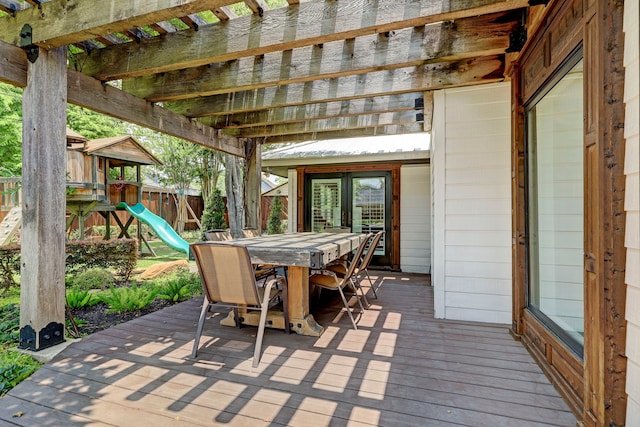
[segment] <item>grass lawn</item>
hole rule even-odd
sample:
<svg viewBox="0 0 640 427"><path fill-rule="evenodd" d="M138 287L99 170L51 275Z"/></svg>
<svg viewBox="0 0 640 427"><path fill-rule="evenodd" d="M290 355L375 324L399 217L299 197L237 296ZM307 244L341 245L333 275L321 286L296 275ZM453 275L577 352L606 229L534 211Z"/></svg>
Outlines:
<svg viewBox="0 0 640 427"><path fill-rule="evenodd" d="M188 261L187 255L182 252L177 251L171 248L161 241L159 240L149 241L151 247L153 248L157 256L153 257L149 252L147 247L144 244L142 254L137 263L137 269L145 269L157 263L181 260L187 259Z"/></svg>

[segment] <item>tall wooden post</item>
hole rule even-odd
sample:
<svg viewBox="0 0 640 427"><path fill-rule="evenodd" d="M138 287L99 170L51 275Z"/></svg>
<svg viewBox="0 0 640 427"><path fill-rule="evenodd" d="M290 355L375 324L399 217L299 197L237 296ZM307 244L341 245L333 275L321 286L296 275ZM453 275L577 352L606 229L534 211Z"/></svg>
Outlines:
<svg viewBox="0 0 640 427"><path fill-rule="evenodd" d="M62 47L48 51L41 49L35 62L29 63L27 82L23 95L23 182L21 254L22 260L20 310L20 349L40 350L64 342L65 284L64 280L65 264L65 229L66 117L67 89L66 48Z"/></svg>
<svg viewBox="0 0 640 427"><path fill-rule="evenodd" d="M245 213L245 227L254 228L260 232L262 224L261 209L261 157L262 145L254 138L247 140L245 147L245 175L244 179L245 183L244 189Z"/></svg>

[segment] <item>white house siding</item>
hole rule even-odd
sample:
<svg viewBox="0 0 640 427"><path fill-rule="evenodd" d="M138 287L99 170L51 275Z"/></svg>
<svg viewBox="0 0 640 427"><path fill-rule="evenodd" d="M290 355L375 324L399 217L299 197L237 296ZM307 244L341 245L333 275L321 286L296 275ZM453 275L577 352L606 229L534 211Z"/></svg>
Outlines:
<svg viewBox="0 0 640 427"><path fill-rule="evenodd" d="M626 313L627 323L627 343L626 348L628 360L626 386L628 401L626 425L631 426L640 425L640 129L639 125L640 113L640 91L639 87L640 77L639 16L640 12L638 1L626 1L625 6L624 19L625 45L624 62L626 71L624 100L626 104L625 133L626 142L625 163L626 186L625 191L626 231L625 245L627 249L626 271L627 297Z"/></svg>
<svg viewBox="0 0 640 427"><path fill-rule="evenodd" d="M401 184L400 205L400 254L401 268L402 272L421 273L429 273L431 265L431 203L430 170L429 165L405 165L401 167L400 180Z"/></svg>
<svg viewBox="0 0 640 427"><path fill-rule="evenodd" d="M433 236L432 283L434 287L434 304L436 318L502 323L511 323L511 186L510 141L510 83L495 84L439 91L435 94L431 160L433 199Z"/></svg>

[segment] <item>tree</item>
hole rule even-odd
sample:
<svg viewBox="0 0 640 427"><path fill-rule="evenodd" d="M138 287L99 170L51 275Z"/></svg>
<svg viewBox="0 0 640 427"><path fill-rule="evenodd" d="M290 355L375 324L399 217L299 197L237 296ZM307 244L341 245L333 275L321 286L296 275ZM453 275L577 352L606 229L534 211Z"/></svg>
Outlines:
<svg viewBox="0 0 640 427"><path fill-rule="evenodd" d="M201 219L202 231L201 239L205 241L205 232L209 230L220 229L227 229L227 224L225 218L225 206L222 194L220 189L215 188L212 192L207 202Z"/></svg>
<svg viewBox="0 0 640 427"><path fill-rule="evenodd" d="M78 132L85 137L89 139L95 139L122 135L126 133L126 126L124 122L114 118L74 105L67 105L67 125L72 129Z"/></svg>
<svg viewBox="0 0 640 427"><path fill-rule="evenodd" d="M267 234L279 234L283 233L282 221L281 218L283 211L283 206L279 195L276 195L273 200L271 207L269 216L267 222Z"/></svg>
<svg viewBox="0 0 640 427"><path fill-rule="evenodd" d="M17 176L21 175L22 160L21 161L22 147L22 90L16 87L2 83L0 83L0 176Z"/></svg>

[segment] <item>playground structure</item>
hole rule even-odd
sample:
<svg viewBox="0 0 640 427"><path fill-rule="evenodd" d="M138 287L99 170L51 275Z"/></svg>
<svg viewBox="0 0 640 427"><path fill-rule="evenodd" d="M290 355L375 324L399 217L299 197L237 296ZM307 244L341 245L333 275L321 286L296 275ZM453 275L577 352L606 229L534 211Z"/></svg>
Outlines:
<svg viewBox="0 0 640 427"><path fill-rule="evenodd" d="M68 213L66 227L68 231L76 219L79 239L86 238L86 222L95 223L97 218L87 221L94 213L99 214L105 221L105 239L127 237L131 237L129 228L135 219L149 226L160 239L171 248L189 254L188 243L181 238L175 229L184 229L186 223L195 222L200 226L196 215L189 204L187 195L168 192L159 192L159 206L162 213L162 200L165 196L167 204L175 204L176 215L173 227L164 219L150 211L142 204L143 190L141 166L162 164L131 135L90 140L67 127L67 184L66 209ZM10 243L19 232L22 222L19 185L20 178L4 179L3 189L10 189L3 196L0 217L0 246ZM155 254L138 226L137 234L141 250L144 243L151 253ZM112 233L113 221L119 228L118 232Z"/></svg>
<svg viewBox="0 0 640 427"><path fill-rule="evenodd" d="M125 202L121 202L116 206L126 210L135 218L151 227L158 238L170 247L174 249L189 255L189 244L186 240L182 239L178 233L169 224L166 220L148 210L145 206L140 203L133 206L129 206Z"/></svg>

